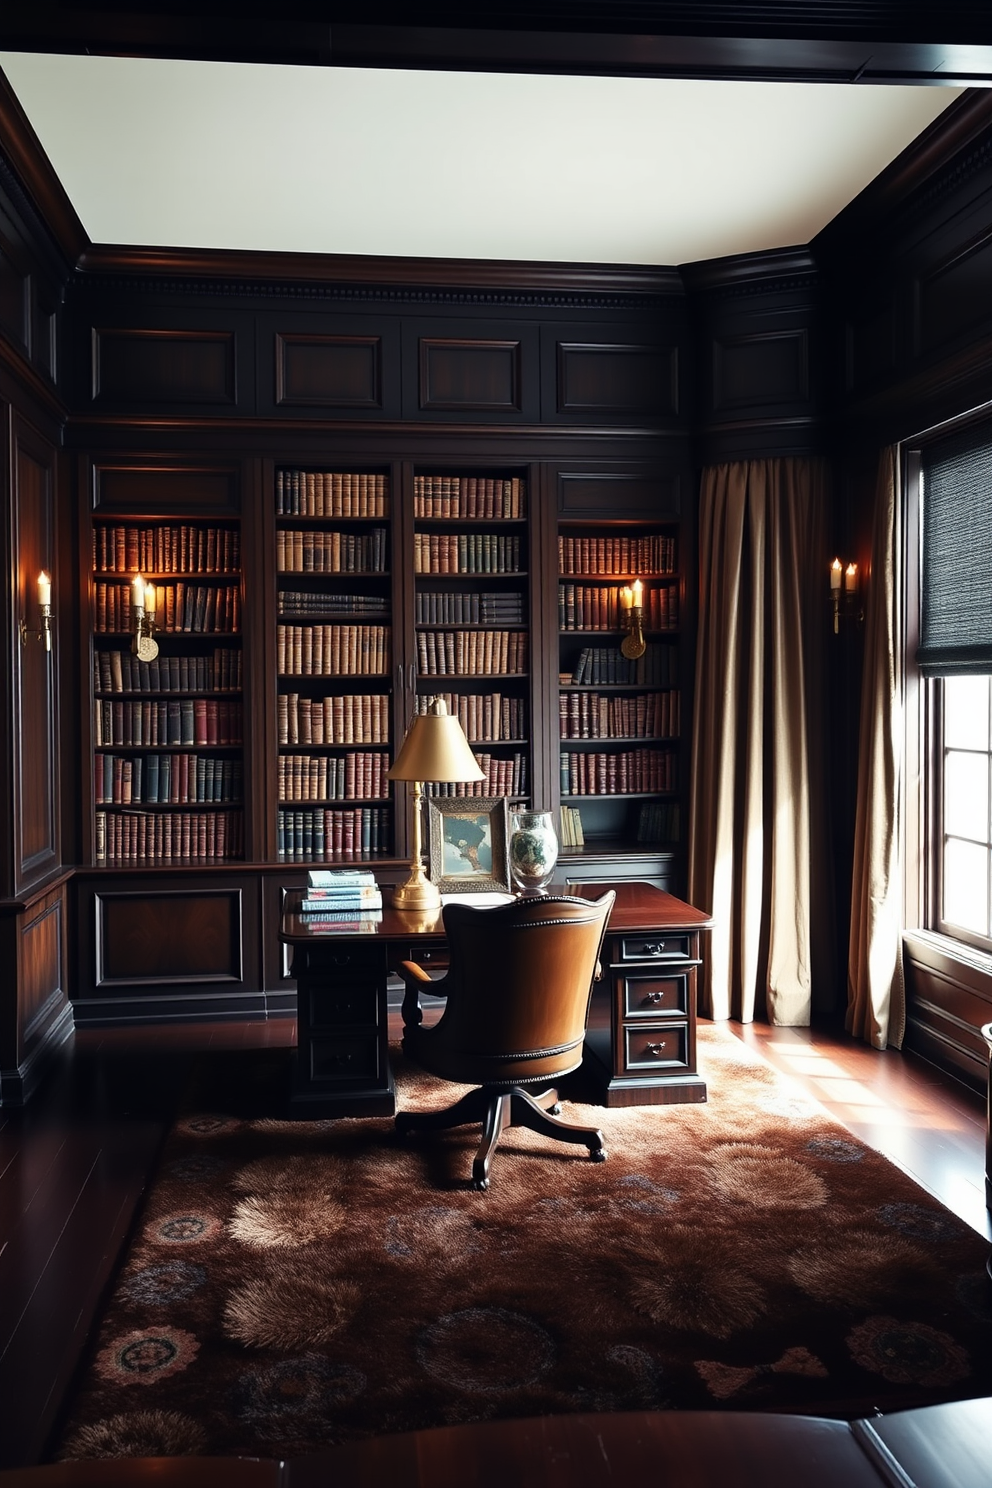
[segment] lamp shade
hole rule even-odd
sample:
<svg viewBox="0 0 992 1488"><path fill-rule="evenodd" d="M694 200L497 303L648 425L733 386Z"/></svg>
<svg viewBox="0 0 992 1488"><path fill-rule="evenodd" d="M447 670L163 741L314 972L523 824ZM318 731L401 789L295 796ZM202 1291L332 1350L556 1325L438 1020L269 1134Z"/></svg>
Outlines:
<svg viewBox="0 0 992 1488"><path fill-rule="evenodd" d="M448 782L480 781L484 775L466 739L458 718L449 714L444 700L434 699L427 713L418 715L413 719L394 764L388 773L388 778L394 780Z"/></svg>

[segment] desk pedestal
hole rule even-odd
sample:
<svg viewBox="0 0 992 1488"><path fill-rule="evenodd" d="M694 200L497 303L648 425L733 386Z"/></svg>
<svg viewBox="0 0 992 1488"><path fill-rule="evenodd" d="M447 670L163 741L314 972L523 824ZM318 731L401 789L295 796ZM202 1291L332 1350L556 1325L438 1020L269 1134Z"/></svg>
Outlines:
<svg viewBox="0 0 992 1488"><path fill-rule="evenodd" d="M293 1114L317 1118L341 1116L389 1116L395 1113L394 1089L388 1054L387 997L387 949L384 943L330 940L294 946L292 968L298 989L298 1047L291 1098Z"/></svg>

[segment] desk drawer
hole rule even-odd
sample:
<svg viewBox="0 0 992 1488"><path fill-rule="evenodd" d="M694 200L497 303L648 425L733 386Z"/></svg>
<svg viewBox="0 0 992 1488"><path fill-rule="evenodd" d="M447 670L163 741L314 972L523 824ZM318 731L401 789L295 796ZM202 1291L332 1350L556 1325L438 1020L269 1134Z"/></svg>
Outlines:
<svg viewBox="0 0 992 1488"><path fill-rule="evenodd" d="M619 943L619 958L622 963L662 960L690 960L690 935L677 933L668 935L639 933L621 937Z"/></svg>
<svg viewBox="0 0 992 1488"><path fill-rule="evenodd" d="M628 1025L623 1028L624 1052L624 1073L645 1073L649 1071L666 1071L688 1070L689 1066L688 1024L677 1024L650 1028Z"/></svg>
<svg viewBox="0 0 992 1488"><path fill-rule="evenodd" d="M339 984L319 985L309 987L309 1026L313 1029L352 1025L378 1026L379 1001L376 990L363 983L351 984Z"/></svg>
<svg viewBox="0 0 992 1488"><path fill-rule="evenodd" d="M688 1018L690 1005L690 972L625 976L619 979L622 1017L640 1019L665 1015Z"/></svg>
<svg viewBox="0 0 992 1488"><path fill-rule="evenodd" d="M395 966L405 960L414 961L426 970L446 970L450 963L449 952L446 944L425 945L414 942L407 945L400 945L390 957L391 964Z"/></svg>
<svg viewBox="0 0 992 1488"><path fill-rule="evenodd" d="M312 1034L309 1042L310 1060L309 1079L314 1082L355 1083L378 1082L380 1073L379 1039L376 1033L356 1033L350 1035L338 1033L331 1035Z"/></svg>

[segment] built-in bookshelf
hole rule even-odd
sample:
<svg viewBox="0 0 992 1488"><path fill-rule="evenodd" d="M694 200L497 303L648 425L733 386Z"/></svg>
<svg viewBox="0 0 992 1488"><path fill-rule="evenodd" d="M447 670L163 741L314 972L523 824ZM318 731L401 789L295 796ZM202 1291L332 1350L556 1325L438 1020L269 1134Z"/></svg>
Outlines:
<svg viewBox="0 0 992 1488"><path fill-rule="evenodd" d="M277 859L288 862L370 859L393 852L394 817L387 772L391 762L392 727L393 609L391 564L392 528L390 477L385 472L279 468L275 473L276 660L277 680Z"/></svg>
<svg viewBox="0 0 992 1488"><path fill-rule="evenodd" d="M513 804L524 804L530 796L533 766L529 704L531 648L528 596L529 535L527 477L511 472L474 474L418 472L413 477L413 563L415 584L416 710L423 713L433 697L442 697L450 711L458 716L485 777L480 782L425 785L425 794L507 796Z"/></svg>
<svg viewBox="0 0 992 1488"><path fill-rule="evenodd" d="M676 528L623 524L582 524L560 528L558 538L559 722L559 782L563 847L587 850L676 852L680 836L679 797L681 776L679 656L680 582ZM621 653L626 611L621 593L637 581L641 584L641 619L646 647L642 656L629 659Z"/></svg>
<svg viewBox="0 0 992 1488"><path fill-rule="evenodd" d="M92 629L93 859L100 866L148 866L236 859L244 857L244 758L243 657L241 635L241 535L238 523L200 520L152 521L116 517L112 520L94 519L92 530ZM153 657L141 660L132 648L138 588L146 615L154 615Z"/></svg>

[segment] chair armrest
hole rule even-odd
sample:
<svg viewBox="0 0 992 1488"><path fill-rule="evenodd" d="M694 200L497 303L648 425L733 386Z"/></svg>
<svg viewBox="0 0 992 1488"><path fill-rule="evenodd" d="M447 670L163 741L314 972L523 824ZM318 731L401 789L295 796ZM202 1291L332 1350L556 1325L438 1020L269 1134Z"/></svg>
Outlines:
<svg viewBox="0 0 992 1488"><path fill-rule="evenodd" d="M422 988L433 984L433 979L423 968L413 961L402 961L398 968L398 972L404 983L405 991L401 1010L404 1027L418 1026L423 1020L423 1014L419 1000L419 995Z"/></svg>

